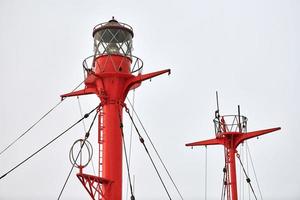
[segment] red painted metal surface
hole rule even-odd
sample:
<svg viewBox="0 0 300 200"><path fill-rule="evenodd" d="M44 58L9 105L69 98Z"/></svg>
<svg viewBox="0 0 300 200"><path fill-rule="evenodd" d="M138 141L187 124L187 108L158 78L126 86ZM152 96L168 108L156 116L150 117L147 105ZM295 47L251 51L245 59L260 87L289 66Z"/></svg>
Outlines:
<svg viewBox="0 0 300 200"><path fill-rule="evenodd" d="M235 120L236 124L232 123L230 129L227 125L224 117L221 117L220 121L218 121L218 129L216 132L216 138L197 142L191 143L186 144L186 146L192 146L190 147L196 146L219 145L223 145L225 148L225 163L227 174L227 178L228 182L226 183L227 187L227 200L238 200L237 186L236 169L236 165L235 158L237 151L236 149L242 142L251 138L260 136L269 133L282 129L280 127L250 132L242 132L241 127L241 122L237 123L238 120ZM236 116L236 119L240 117ZM236 126L235 128L232 126Z"/></svg>
<svg viewBox="0 0 300 200"><path fill-rule="evenodd" d="M98 176L95 176L84 174L81 169L77 176L90 195L92 199L97 199L114 200L122 200L122 135L120 127L120 123L122 122L122 111L124 106L124 102L129 91L140 86L141 82L165 73L170 73L169 69L147 74L141 74L135 75L131 73L131 66L132 62L131 58L125 55L117 54L103 54L95 57L93 69L87 70L87 75L85 81L85 88L77 91L62 95L62 98L66 97L92 94L96 94L101 101L102 109L99 113L99 122L98 135L99 151ZM105 27L100 30L105 29Z"/></svg>

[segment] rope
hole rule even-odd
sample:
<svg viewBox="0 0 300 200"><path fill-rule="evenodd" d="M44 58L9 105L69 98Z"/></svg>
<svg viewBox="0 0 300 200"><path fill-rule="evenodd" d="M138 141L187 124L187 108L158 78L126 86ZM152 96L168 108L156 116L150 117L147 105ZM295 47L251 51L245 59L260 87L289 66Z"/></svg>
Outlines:
<svg viewBox="0 0 300 200"><path fill-rule="evenodd" d="M131 164L131 163L132 143L133 129L133 125L131 122L130 127L130 136L129 151L129 169ZM133 90L132 103L133 101L132 105L134 108L135 100L135 89ZM126 193L126 200L128 199L128 186L127 184ZM133 115L133 110L131 114Z"/></svg>
<svg viewBox="0 0 300 200"><path fill-rule="evenodd" d="M251 154L250 149L247 142L246 143L246 147L248 150L250 160L251 164L254 174L257 185L259 192L261 200L263 200L262 192L261 191L257 176L254 166Z"/></svg>
<svg viewBox="0 0 300 200"><path fill-rule="evenodd" d="M86 132L85 137L82 142L80 149L76 157L76 159L75 159L70 171L69 172L69 173L66 180L65 181L63 186L57 199L58 200L60 199L63 192L73 170L79 157L80 154L81 156L82 149L85 144L85 143L88 138L90 134L91 129L94 123L98 113L98 111L97 111L90 126L88 131Z"/></svg>
<svg viewBox="0 0 300 200"><path fill-rule="evenodd" d="M245 182L243 180L242 182L244 174L242 174L242 169L240 165L239 166L239 193L238 191L239 198L240 200L244 199L242 197L242 192L243 192L242 188L242 184ZM245 144L241 143L243 144L239 146L239 152L242 153L243 151L243 145ZM244 156L242 155L241 155L242 157Z"/></svg>
<svg viewBox="0 0 300 200"><path fill-rule="evenodd" d="M79 108L80 114L82 118L83 115L82 108L79 97L78 95L77 97ZM92 168L94 176L96 173L95 174L95 169L92 158L91 160ZM82 122L84 130L84 132L87 132L86 129L85 121L83 120Z"/></svg>
<svg viewBox="0 0 300 200"><path fill-rule="evenodd" d="M247 148L245 148L245 152L246 162L247 173L250 174L249 170L249 166L248 161L249 160L248 157L248 152ZM248 199L251 200L251 195L250 197L251 194L249 186L248 189ZM247 144L247 141L246 142Z"/></svg>
<svg viewBox="0 0 300 200"><path fill-rule="evenodd" d="M125 140L124 138L123 125L120 112L119 110L119 116L120 124L121 134L122 138L123 146L125 157L127 169L128 179L130 187L131 197L130 199L132 200L136 200L135 199L133 192L133 188L132 185L130 172L128 158L126 148Z"/></svg>
<svg viewBox="0 0 300 200"><path fill-rule="evenodd" d="M224 160L225 164L223 168L223 180L222 187L221 200L225 200L226 191L227 183L228 179L227 181L227 166L226 153L226 149L224 146Z"/></svg>
<svg viewBox="0 0 300 200"><path fill-rule="evenodd" d="M137 118L140 124L148 139L157 156L158 157L160 162L165 170L168 176L176 190L181 199L182 200L184 200L183 197L178 188L169 171L163 161L155 146L150 137L144 126L139 117L139 116L135 110L129 99L127 97L127 100L129 103L133 111L133 112Z"/></svg>
<svg viewBox="0 0 300 200"><path fill-rule="evenodd" d="M40 118L35 122L24 132L14 140L5 148L0 152L0 156L6 151L19 140L24 136L32 129L41 121L55 109L67 98L62 98L64 99L60 99L62 100L60 101L55 105ZM73 89L74 92L83 82L80 83L80 84Z"/></svg>
<svg viewBox="0 0 300 200"><path fill-rule="evenodd" d="M251 183L251 181L247 174L245 169L241 161L240 156L237 152L237 157L241 165L243 170L246 177L246 180L249 185L256 200L257 200L257 198Z"/></svg>
<svg viewBox="0 0 300 200"><path fill-rule="evenodd" d="M39 149L24 160L22 161L14 167L0 177L0 179L4 178L7 175L23 164L37 154L45 148L51 144L55 141L62 136L71 129L78 124L85 118L88 118L91 113L99 107L97 105L97 107L93 109L93 110L86 114L80 119L56 137L46 144Z"/></svg>
<svg viewBox="0 0 300 200"><path fill-rule="evenodd" d="M245 187L245 182L243 180L241 183L241 190L240 188L241 192L241 200L245 200L245 188L246 186L247 188L247 184ZM241 162L244 163L244 156L245 158L244 154L245 156L243 145L242 143L240 154L241 152L240 159L241 157ZM241 179L244 180L245 176L245 173L244 175L242 167L240 164L240 170L242 175Z"/></svg>
<svg viewBox="0 0 300 200"><path fill-rule="evenodd" d="M160 180L161 184L162 184L169 199L172 200L172 199L166 187L165 183L164 183L160 174L150 154L147 147L146 146L144 140L141 135L130 113L128 108L126 108L126 112L127 112L132 122L139 137L139 139L143 146L153 166Z"/></svg>
<svg viewBox="0 0 300 200"><path fill-rule="evenodd" d="M222 189L221 196L221 200L225 200L226 188L226 183L225 185L226 179L226 166L224 166L223 171L223 178Z"/></svg>

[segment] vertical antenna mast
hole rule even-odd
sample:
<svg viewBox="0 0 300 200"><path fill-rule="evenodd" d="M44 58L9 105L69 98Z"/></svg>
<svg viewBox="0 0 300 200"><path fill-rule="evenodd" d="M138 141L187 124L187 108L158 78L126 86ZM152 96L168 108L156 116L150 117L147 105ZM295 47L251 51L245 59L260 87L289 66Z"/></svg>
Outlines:
<svg viewBox="0 0 300 200"><path fill-rule="evenodd" d="M218 118L218 120L220 116L219 111L219 102L218 95L218 91L216 91L216 98L217 110L215 112L215 118Z"/></svg>
<svg viewBox="0 0 300 200"><path fill-rule="evenodd" d="M242 132L241 122L240 115L240 105L238 105L238 124L239 132Z"/></svg>

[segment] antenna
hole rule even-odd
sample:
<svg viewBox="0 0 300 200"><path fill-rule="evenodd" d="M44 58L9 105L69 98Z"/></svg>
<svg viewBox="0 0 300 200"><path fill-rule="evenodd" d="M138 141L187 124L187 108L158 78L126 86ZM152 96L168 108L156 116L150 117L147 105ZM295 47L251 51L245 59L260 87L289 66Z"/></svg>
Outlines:
<svg viewBox="0 0 300 200"><path fill-rule="evenodd" d="M215 112L215 118L218 118L218 120L220 116L219 111L219 102L218 95L218 91L216 91L216 98L217 110Z"/></svg>
<svg viewBox="0 0 300 200"><path fill-rule="evenodd" d="M240 105L238 105L238 124L239 132L242 132L241 124L240 113Z"/></svg>

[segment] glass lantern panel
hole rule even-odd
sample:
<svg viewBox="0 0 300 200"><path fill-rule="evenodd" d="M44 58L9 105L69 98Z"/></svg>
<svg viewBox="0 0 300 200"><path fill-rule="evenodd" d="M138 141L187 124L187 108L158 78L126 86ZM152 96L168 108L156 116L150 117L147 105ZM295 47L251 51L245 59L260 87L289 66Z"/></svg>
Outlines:
<svg viewBox="0 0 300 200"><path fill-rule="evenodd" d="M132 45L132 37L131 33L123 29L102 29L104 30L99 30L94 36L94 50L97 55L110 54L118 54L131 57Z"/></svg>

